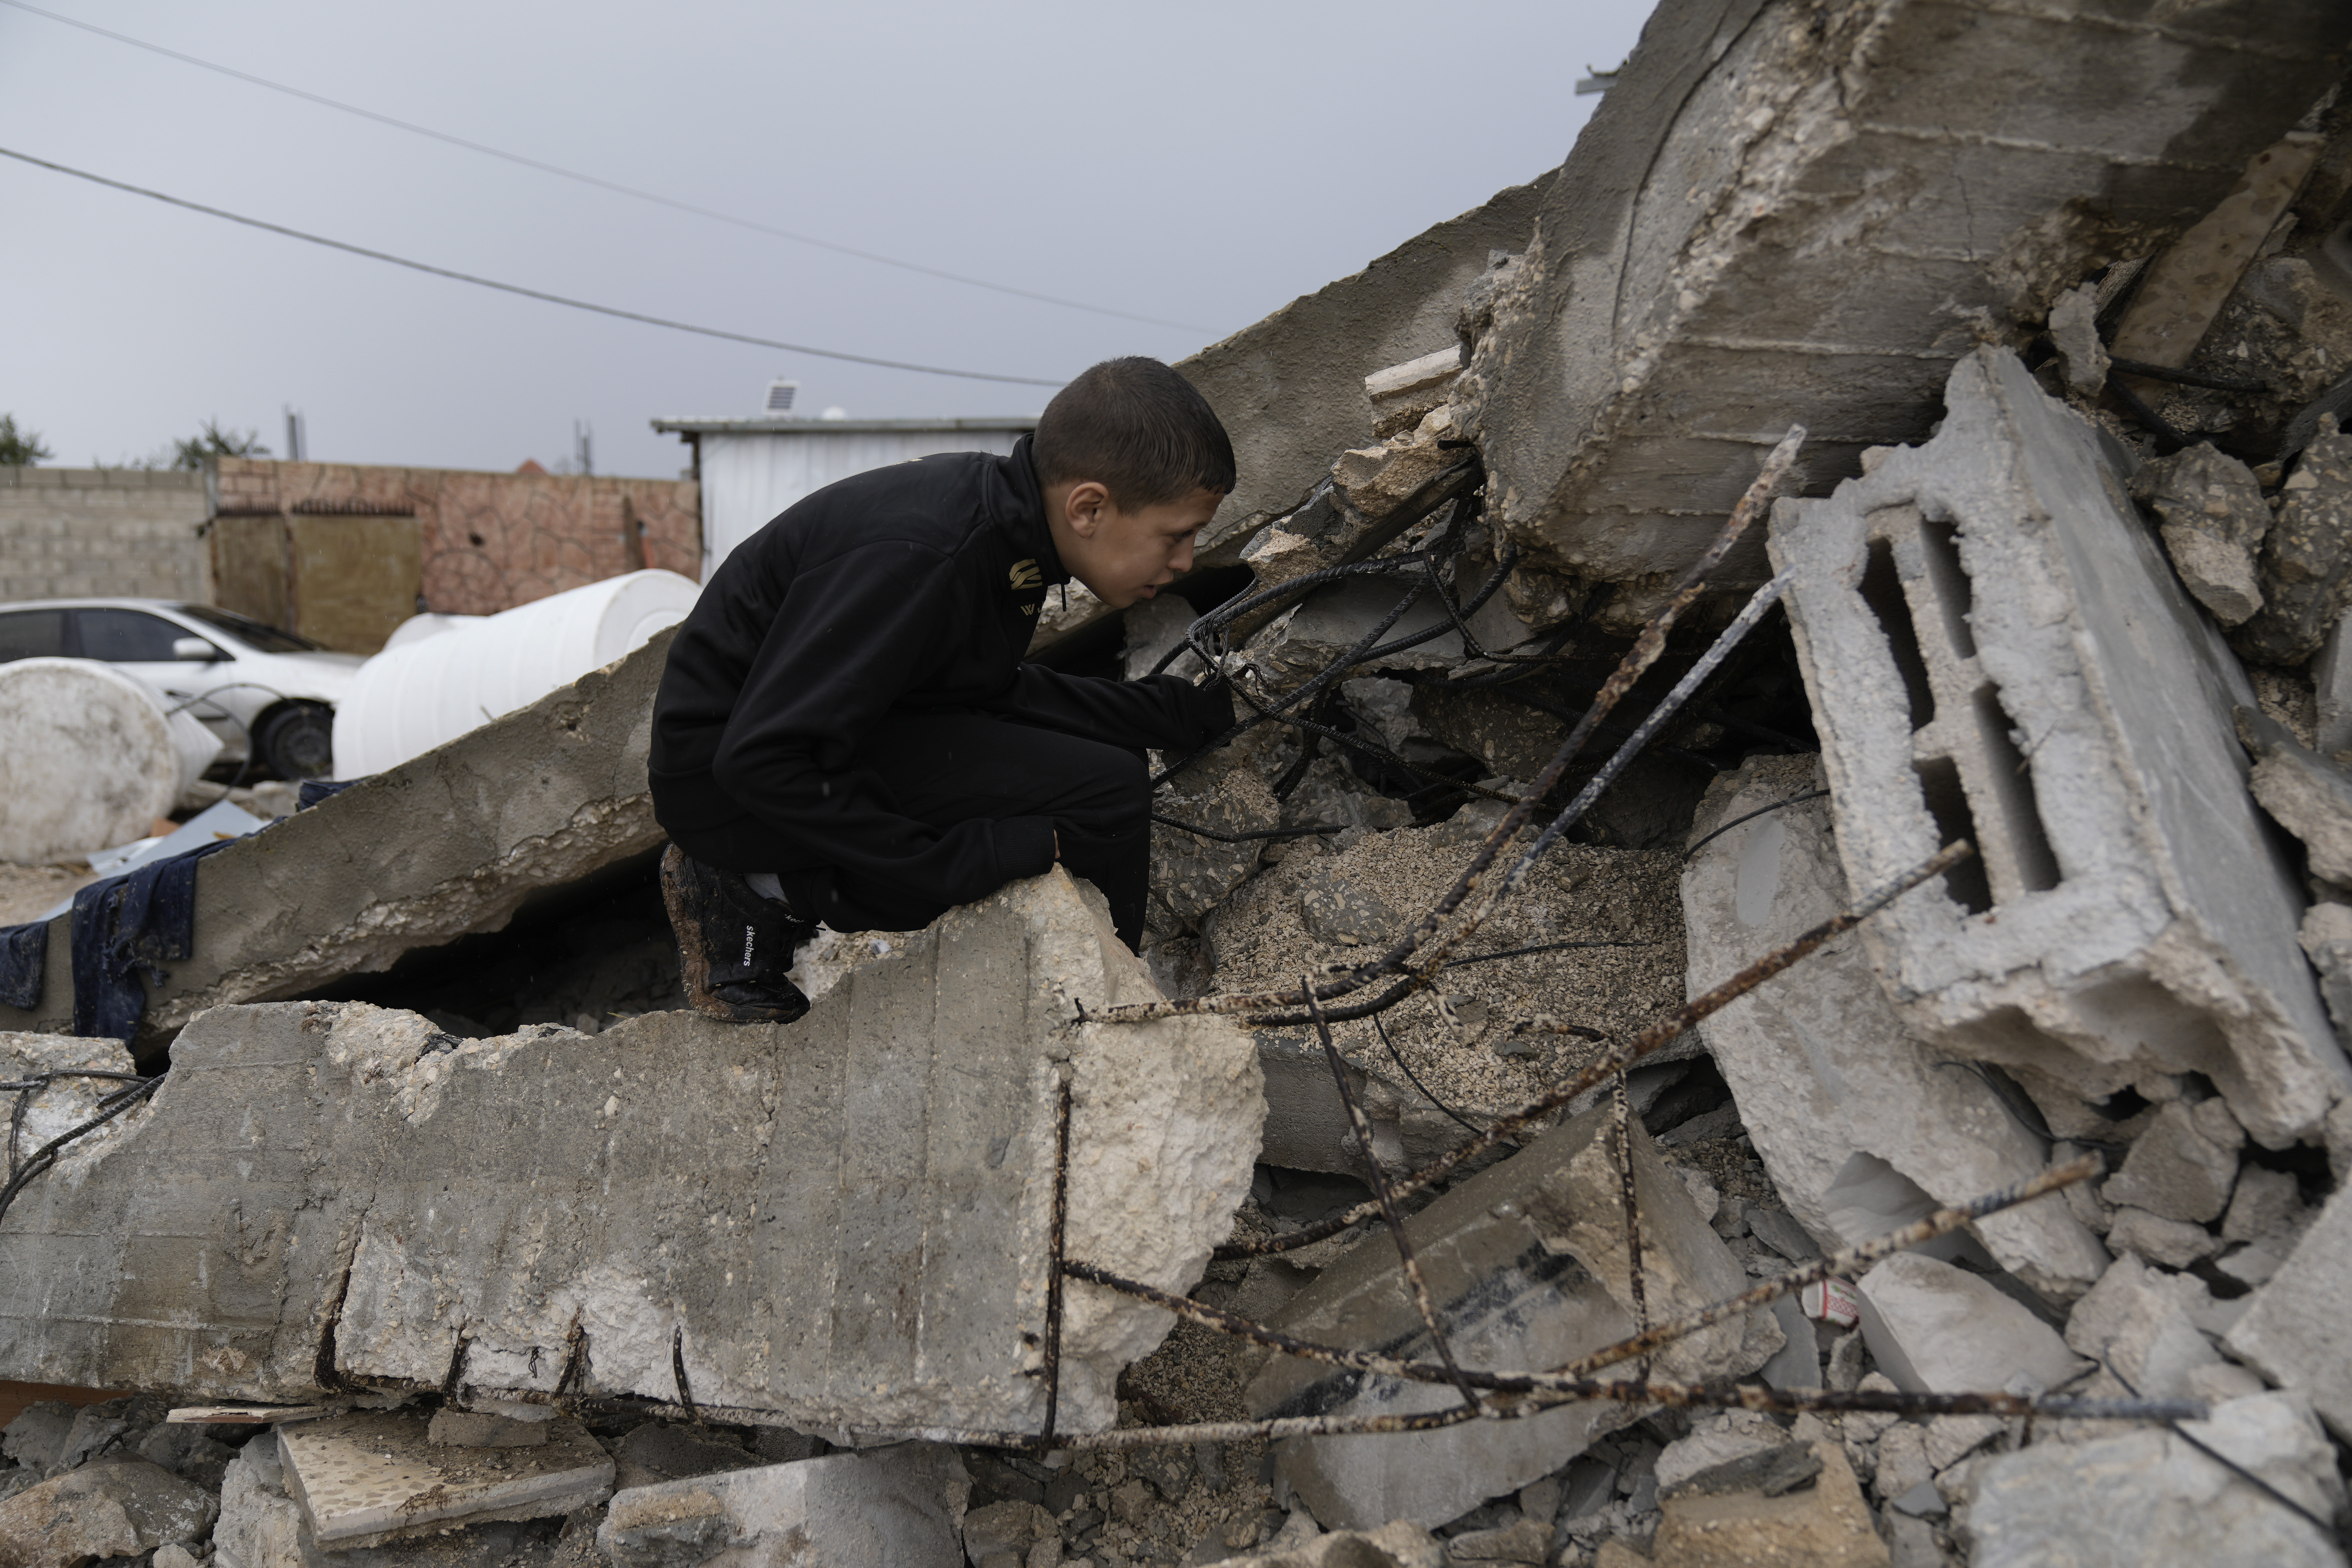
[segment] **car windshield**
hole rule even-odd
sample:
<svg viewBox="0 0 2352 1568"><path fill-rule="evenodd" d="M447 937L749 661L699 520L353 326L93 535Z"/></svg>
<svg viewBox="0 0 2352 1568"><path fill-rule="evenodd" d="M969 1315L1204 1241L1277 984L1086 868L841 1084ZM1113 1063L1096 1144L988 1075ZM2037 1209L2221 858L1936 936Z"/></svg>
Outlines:
<svg viewBox="0 0 2352 1568"><path fill-rule="evenodd" d="M271 653L321 651L320 646L298 635L212 605L183 604L176 606L182 613L231 634L260 651Z"/></svg>

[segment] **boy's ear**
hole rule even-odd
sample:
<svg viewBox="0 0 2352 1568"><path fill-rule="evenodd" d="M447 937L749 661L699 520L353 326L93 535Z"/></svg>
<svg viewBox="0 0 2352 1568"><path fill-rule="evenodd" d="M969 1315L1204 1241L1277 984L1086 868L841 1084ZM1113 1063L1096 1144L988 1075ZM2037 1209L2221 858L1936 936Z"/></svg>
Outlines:
<svg viewBox="0 0 2352 1568"><path fill-rule="evenodd" d="M1065 521L1079 538L1092 539L1101 528L1110 509L1110 500L1107 488L1098 482L1087 480L1074 486L1064 501Z"/></svg>

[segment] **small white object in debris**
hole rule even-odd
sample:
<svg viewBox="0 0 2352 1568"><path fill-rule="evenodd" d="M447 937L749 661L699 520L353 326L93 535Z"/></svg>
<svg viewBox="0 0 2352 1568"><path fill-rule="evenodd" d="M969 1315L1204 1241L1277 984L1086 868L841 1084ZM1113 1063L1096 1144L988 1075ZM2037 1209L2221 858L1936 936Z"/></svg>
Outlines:
<svg viewBox="0 0 2352 1568"><path fill-rule="evenodd" d="M1803 1287L1800 1302L1806 1315L1816 1321L1826 1321L1843 1328L1852 1328L1860 1319L1860 1300L1849 1282L1830 1278Z"/></svg>

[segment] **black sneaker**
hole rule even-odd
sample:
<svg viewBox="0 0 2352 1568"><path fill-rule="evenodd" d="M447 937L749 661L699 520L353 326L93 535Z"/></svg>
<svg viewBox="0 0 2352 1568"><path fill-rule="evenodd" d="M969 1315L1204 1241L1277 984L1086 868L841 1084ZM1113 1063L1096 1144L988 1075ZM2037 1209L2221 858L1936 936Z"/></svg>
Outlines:
<svg viewBox="0 0 2352 1568"><path fill-rule="evenodd" d="M680 949L682 974L690 1006L708 1016L734 1023L791 1023L808 1012L810 1001L788 977L796 948L814 934L815 927L794 920L784 905L752 892L742 877L698 862L673 845L666 849L659 867L665 905Z"/></svg>

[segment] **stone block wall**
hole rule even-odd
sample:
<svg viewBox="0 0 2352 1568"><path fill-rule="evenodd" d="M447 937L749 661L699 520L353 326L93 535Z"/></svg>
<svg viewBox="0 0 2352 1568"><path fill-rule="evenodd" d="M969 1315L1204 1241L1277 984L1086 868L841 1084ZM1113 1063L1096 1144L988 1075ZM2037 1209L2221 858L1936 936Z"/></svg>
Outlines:
<svg viewBox="0 0 2352 1568"><path fill-rule="evenodd" d="M202 473L0 466L0 601L100 595L204 600L209 596L206 546L201 533L209 513Z"/></svg>
<svg viewBox="0 0 2352 1568"><path fill-rule="evenodd" d="M218 459L216 505L223 514L413 514L422 530L424 607L441 614L487 615L643 567L661 568L698 579L700 567L699 493L696 481L524 473L512 474L226 458Z"/></svg>

